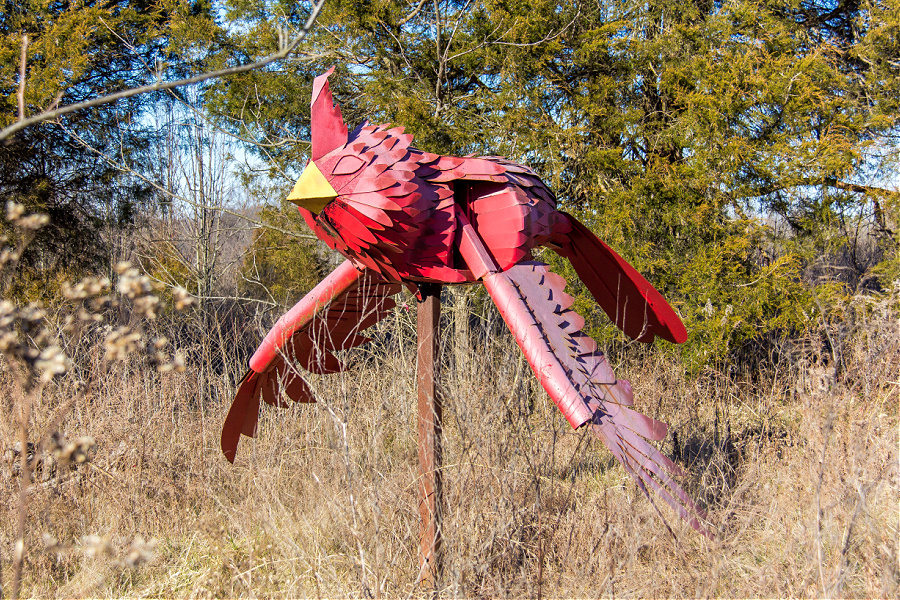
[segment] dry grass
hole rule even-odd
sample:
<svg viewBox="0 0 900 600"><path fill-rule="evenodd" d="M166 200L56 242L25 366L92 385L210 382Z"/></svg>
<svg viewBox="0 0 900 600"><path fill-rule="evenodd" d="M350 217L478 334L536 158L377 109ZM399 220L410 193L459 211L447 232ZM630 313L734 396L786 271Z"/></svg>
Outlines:
<svg viewBox="0 0 900 600"><path fill-rule="evenodd" d="M639 408L672 424L674 433L664 444L691 471L686 487L707 506L718 541L708 542L663 509L678 538L671 538L649 502L597 441L568 427L494 321L475 328L465 347L444 349L446 495L444 596L516 596L579 597L616 596L775 596L896 597L898 593L898 392L900 388L900 324L894 298L875 303L861 299L813 343L796 345L753 377L711 371L689 378L667 358L628 359L616 369L634 382ZM73 470L38 472L29 493L23 595L45 597L417 596L417 514L413 315L400 310L383 324L380 343L351 354L352 368L343 374L312 379L321 404L265 411L257 441L242 441L235 466L229 465L218 450L218 433L234 389L231 378L205 365L205 398L198 397L200 366L163 376L133 360L100 376L65 420L63 431L70 440L86 434L97 440L92 459ZM4 582L10 581L18 480L10 471L0 479L0 544ZM34 400L31 440L47 427L53 410L76 392L76 375L70 373ZM0 431L6 449L18 438L13 408L22 395L7 374L3 382ZM102 369L88 349L79 354L84 372ZM233 373L239 361L227 356Z"/></svg>

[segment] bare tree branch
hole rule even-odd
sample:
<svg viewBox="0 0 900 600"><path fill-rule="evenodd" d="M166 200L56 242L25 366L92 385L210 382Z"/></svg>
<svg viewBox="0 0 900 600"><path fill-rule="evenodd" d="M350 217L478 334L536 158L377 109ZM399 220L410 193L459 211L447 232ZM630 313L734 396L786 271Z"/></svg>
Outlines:
<svg viewBox="0 0 900 600"><path fill-rule="evenodd" d="M326 0L319 0L314 6L309 18L300 33L289 44L278 51L258 61L205 73L181 80L162 82L125 90L90 100L69 105L53 110L47 110L28 118L24 118L24 59L20 68L20 119L15 123L0 131L0 141L8 138L19 131L37 123L53 119L72 112L105 104L149 92L167 90L208 80L258 69L290 55L307 36Z"/></svg>
<svg viewBox="0 0 900 600"><path fill-rule="evenodd" d="M407 23L415 17L421 10L425 4L425 0L420 0L417 6L404 18L400 20L397 24L398 27L401 27Z"/></svg>
<svg viewBox="0 0 900 600"><path fill-rule="evenodd" d="M273 225L265 223L259 220L221 206L215 206L193 200L167 189L158 183L132 168L123 161L118 161L109 155L95 148L73 131L67 130L74 140L85 149L93 153L103 160L112 167L121 171L129 173L144 183L174 200L178 200L198 209L217 211L223 214L227 214L252 224L256 228L262 228L278 232L297 239L317 240L318 238L311 234L304 234L289 230Z"/></svg>
<svg viewBox="0 0 900 600"><path fill-rule="evenodd" d="M856 193L866 193L876 195L896 195L900 194L897 190L891 190L884 188L874 186L857 184L833 179L826 179L824 183L827 185L840 189Z"/></svg>
<svg viewBox="0 0 900 600"><path fill-rule="evenodd" d="M27 35L22 35L22 46L20 62L19 77L19 85L17 94L19 118L20 122L25 120L25 105L24 98L26 75L27 49L29 40Z"/></svg>
<svg viewBox="0 0 900 600"><path fill-rule="evenodd" d="M574 18L567 24L557 31L548 33L541 39L534 42L520 43L503 41L503 38L512 31L513 25L495 40L489 41L486 36L482 42L473 47L455 54L448 59L452 61L457 58L464 56L481 48L493 45L507 46L524 48L529 47L535 47L557 39L561 36L577 21L580 16L580 7ZM498 25L491 34L492 36L501 27Z"/></svg>
<svg viewBox="0 0 900 600"><path fill-rule="evenodd" d="M742 197L757 197L771 195L786 190L807 186L822 186L834 188L854 193L870 194L877 196L896 196L900 195L900 190L893 190L881 187L860 184L848 182L828 177L823 178L817 177L811 177L809 178L803 178L796 181L787 181L760 187L754 190L754 192Z"/></svg>

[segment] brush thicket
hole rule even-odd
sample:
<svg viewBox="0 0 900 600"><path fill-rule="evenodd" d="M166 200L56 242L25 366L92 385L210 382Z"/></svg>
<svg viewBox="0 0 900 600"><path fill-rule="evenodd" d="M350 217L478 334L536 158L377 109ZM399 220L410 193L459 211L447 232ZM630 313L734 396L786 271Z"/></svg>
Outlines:
<svg viewBox="0 0 900 600"><path fill-rule="evenodd" d="M673 425L662 448L689 470L685 486L708 510L716 542L700 537L657 501L677 539L670 534L652 505L598 441L569 427L547 398L493 312L462 327L446 316L443 350L445 521L444 596L887 596L898 595L898 383L900 339L896 296L876 301L859 298L846 307L844 317L800 343L784 344L774 361L748 372L710 369L696 376L686 376L675 359L648 352L618 351L617 373L633 381L638 409ZM73 397L78 399L58 429L65 440L93 439L83 461L56 465L40 456L27 495L22 595L46 597L103 596L229 597L244 596L416 596L418 534L413 305L378 324L374 342L343 356L351 368L338 375L309 377L320 403L277 410L265 407L256 440L242 440L234 467L218 451L220 428L247 350L223 335L195 338L184 372L160 373L152 357L133 355L123 362L109 363L89 340L66 351L76 367L44 387L33 399L29 440L46 432L57 409ZM16 408L26 392L5 369L0 433L9 457L18 438ZM0 480L2 523L16 523L19 476L8 467ZM0 527L4 582L10 582L15 527ZM156 323L154 335L177 340L184 327L172 319Z"/></svg>

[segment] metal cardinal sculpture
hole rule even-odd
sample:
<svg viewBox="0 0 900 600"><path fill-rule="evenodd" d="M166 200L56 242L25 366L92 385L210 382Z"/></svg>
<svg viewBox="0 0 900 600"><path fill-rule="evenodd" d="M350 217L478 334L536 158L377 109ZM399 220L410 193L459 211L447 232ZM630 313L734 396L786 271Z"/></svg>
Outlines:
<svg viewBox="0 0 900 600"><path fill-rule="evenodd" d="M334 373L342 367L332 352L366 342L361 332L387 315L402 284L415 291L424 284L483 283L542 386L574 429L588 427L606 445L647 496L650 487L697 530L706 533L696 518L704 514L673 478L682 471L648 442L663 440L668 426L634 410L631 383L617 379L604 355L582 330L585 320L572 310L573 298L564 293L565 280L531 257L532 248L549 247L570 261L578 275L612 321L632 339L650 343L656 336L680 344L688 337L679 316L643 276L574 217L558 209L555 196L529 168L498 157L458 157L434 155L411 147L412 138L399 127L363 125L349 133L328 86L331 70L314 79L311 109L312 158L289 196L317 236L348 259L278 321L252 357L224 425L221 442L224 455L233 462L241 434L255 436L260 401L280 407L285 401L314 402L313 394L292 364L314 373Z"/></svg>

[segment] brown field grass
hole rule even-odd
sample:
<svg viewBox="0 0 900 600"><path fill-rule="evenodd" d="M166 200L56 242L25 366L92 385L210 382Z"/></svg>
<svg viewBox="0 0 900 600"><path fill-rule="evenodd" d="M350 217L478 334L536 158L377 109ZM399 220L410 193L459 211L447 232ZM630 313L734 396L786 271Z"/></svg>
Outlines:
<svg viewBox="0 0 900 600"><path fill-rule="evenodd" d="M673 433L662 446L690 472L684 486L707 507L715 542L700 537L657 501L677 537L670 535L652 506L600 442L570 428L542 391L508 337L491 321L474 328L468 339L455 341L448 326L444 354L446 516L444 526L446 565L441 596L651 597L898 597L898 394L900 390L900 326L896 296L880 300L856 299L834 323L798 342L782 345L773 360L751 371L712 370L688 377L673 359L650 352L623 351L616 372L633 381L638 409L671 424ZM185 372L161 375L138 359L104 368L89 346L73 355L81 368L44 388L34 399L29 440L52 428L51 417L70 397L77 400L60 428L69 440L91 435L96 444L85 461L70 469L41 465L28 491L22 595L36 597L393 597L426 595L416 587L418 535L413 315L401 310L380 325L379 342L349 354L350 370L336 376L310 377L321 403L265 412L257 440L243 440L234 467L220 455L218 437L240 367L235 356L203 365L190 361ZM0 436L6 453L1 485L0 552L4 585L12 582L19 481L10 459L17 435L17 408L25 396L6 368L2 381ZM79 392L78 380L94 382Z"/></svg>

